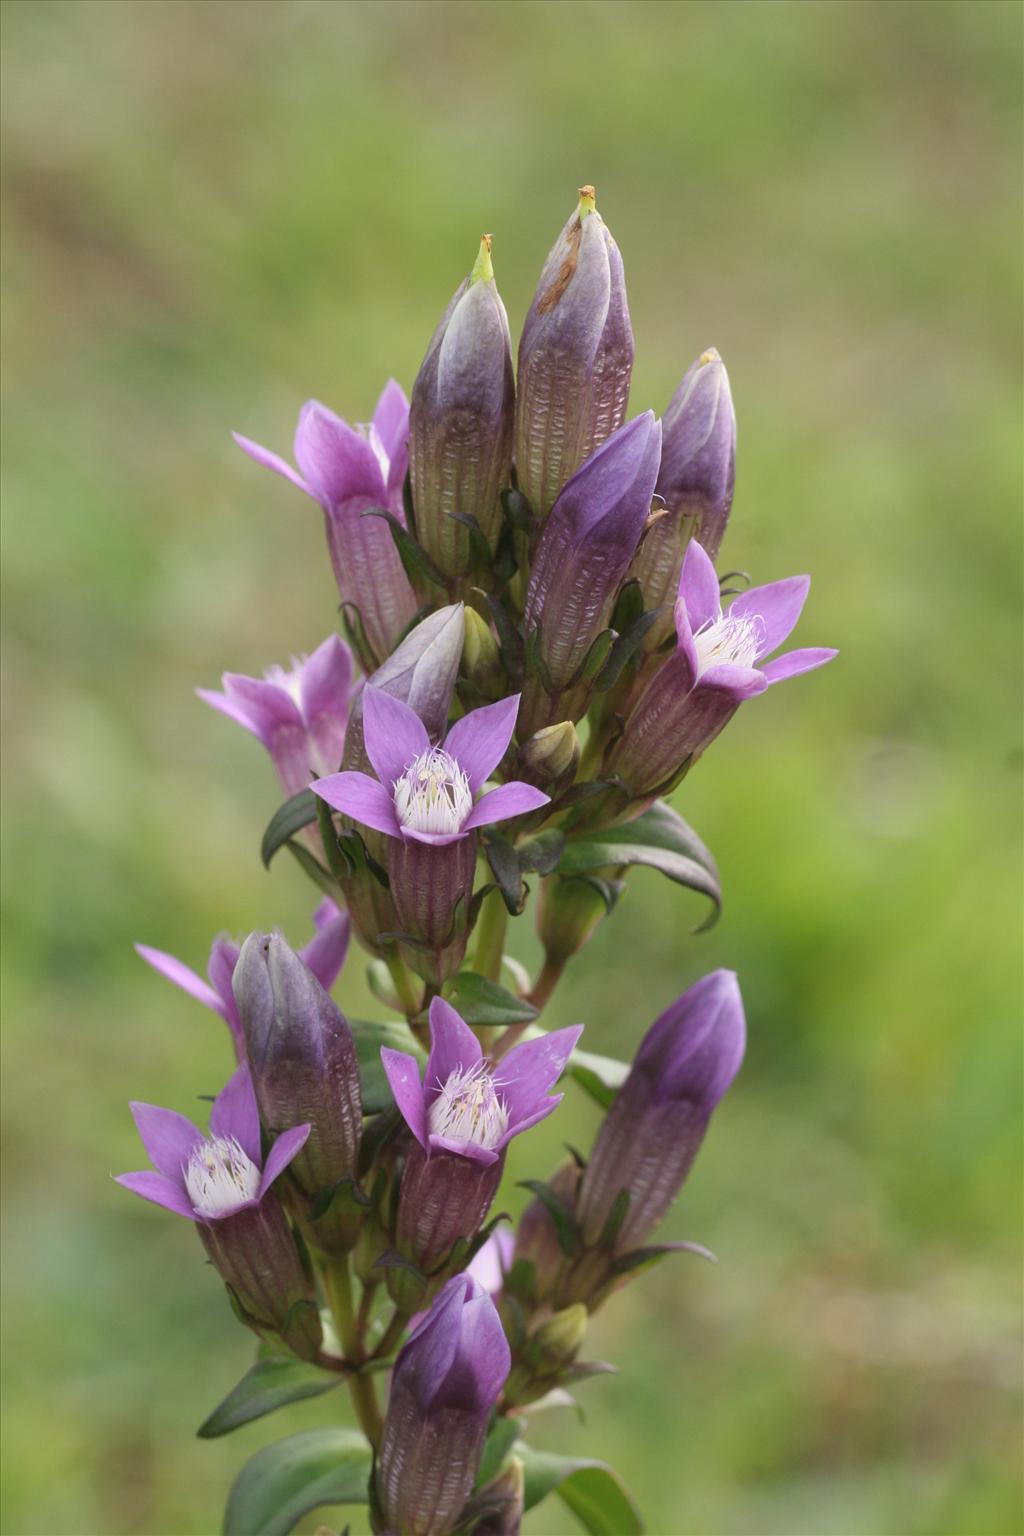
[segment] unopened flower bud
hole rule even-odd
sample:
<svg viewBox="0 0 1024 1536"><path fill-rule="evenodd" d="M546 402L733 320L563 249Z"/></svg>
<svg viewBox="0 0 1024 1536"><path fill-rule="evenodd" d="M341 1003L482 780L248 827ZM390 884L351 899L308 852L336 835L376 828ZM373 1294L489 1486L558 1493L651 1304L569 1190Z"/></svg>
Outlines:
<svg viewBox="0 0 1024 1536"><path fill-rule="evenodd" d="M361 1103L357 1056L351 1031L343 1015L310 971L279 934L252 933L243 945L232 983L246 1041L246 1050L263 1127L270 1136L306 1121L311 1127L308 1139L292 1166L292 1178L305 1198L302 1215L307 1216L309 1204L355 1174L361 1130ZM339 1200L312 1224L310 1239L328 1253L348 1248L353 1237L353 1212L347 1203Z"/></svg>
<svg viewBox="0 0 1024 1536"><path fill-rule="evenodd" d="M596 206L593 186L581 187L579 204L547 257L523 330L519 348L515 451L518 485L537 517L546 518L563 486L588 456L624 422L634 353L621 255Z"/></svg>
<svg viewBox="0 0 1024 1536"><path fill-rule="evenodd" d="M514 409L514 380L507 315L495 285L490 253L491 236L484 235L474 269L454 295L432 339L412 391L410 415L410 469L417 538L436 565L450 579L464 574L471 564L470 528L458 521L460 515L474 518L493 553L501 527L500 491L509 483Z"/></svg>
<svg viewBox="0 0 1024 1536"><path fill-rule="evenodd" d="M681 512L699 542L714 560L725 532L733 496L735 476L736 424L727 371L716 349L711 348L702 353L686 373L663 418L663 448L657 490L671 511Z"/></svg>
<svg viewBox="0 0 1024 1536"><path fill-rule="evenodd" d="M475 609L467 608L465 614L465 638L462 661L462 670L465 676L484 699L494 700L507 693L507 678L501 659L500 648L490 625Z"/></svg>
<svg viewBox="0 0 1024 1536"><path fill-rule="evenodd" d="M608 895L597 882L584 876L560 875L555 874L542 880L537 915L537 931L544 946L546 959L555 964L563 964L583 948L610 909Z"/></svg>
<svg viewBox="0 0 1024 1536"><path fill-rule="evenodd" d="M456 1525L475 1481L489 1418L508 1373L511 1354L491 1297L470 1276L463 1274L450 1279L400 1352L395 1365L376 1475L376 1493L386 1530L409 1536L446 1536Z"/></svg>
<svg viewBox="0 0 1024 1536"><path fill-rule="evenodd" d="M639 1247L672 1204L701 1145L711 1114L731 1083L742 1061L745 1042L745 1022L742 1001L734 972L716 970L691 987L655 1022L639 1048L629 1075L607 1113L581 1181L576 1211L586 1244L599 1244L617 1202L628 1196L624 1214L611 1238L614 1253L620 1254Z"/></svg>
<svg viewBox="0 0 1024 1536"><path fill-rule="evenodd" d="M519 1536L524 1506L525 1482L524 1464L519 1457L512 1456L506 1469L475 1496L470 1507L472 1512L466 1528L470 1536Z"/></svg>
<svg viewBox="0 0 1024 1536"><path fill-rule="evenodd" d="M575 778L580 759L580 745L577 732L572 722L566 720L543 728L528 739L520 751L518 768L521 779L543 789L554 798L570 785Z"/></svg>
<svg viewBox="0 0 1024 1536"><path fill-rule="evenodd" d="M690 534L691 523L685 518L681 507L673 510L659 504L657 498L629 574L639 583L645 611L657 610L657 616L643 637L643 650L650 655L675 631L673 614L685 546Z"/></svg>
<svg viewBox="0 0 1024 1536"><path fill-rule="evenodd" d="M514 1252L509 1270L511 1274L521 1260L532 1267L528 1296L523 1299L537 1306L554 1296L566 1257L560 1245L556 1228L548 1207L537 1197L523 1211L517 1228ZM549 1182L551 1192L572 1216L581 1172L575 1160L570 1158L558 1169Z"/></svg>

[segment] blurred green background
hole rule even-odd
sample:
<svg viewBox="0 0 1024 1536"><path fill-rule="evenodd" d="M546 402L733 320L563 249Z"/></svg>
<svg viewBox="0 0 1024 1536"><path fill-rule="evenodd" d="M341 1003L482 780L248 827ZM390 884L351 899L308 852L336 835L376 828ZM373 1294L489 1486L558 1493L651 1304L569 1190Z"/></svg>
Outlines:
<svg viewBox="0 0 1024 1536"><path fill-rule="evenodd" d="M335 595L317 514L232 447L231 427L285 450L305 396L364 419L389 372L409 387L432 329L487 228L514 332L579 182L592 180L625 260L638 347L632 409L662 408L695 353L714 343L728 362L740 423L738 489L726 556L764 581L807 568L815 582L797 643L839 645L838 663L746 707L677 799L719 857L727 899L722 923L697 939L698 899L642 872L558 996L551 1023L586 1019L590 1048L628 1056L653 1016L698 975L721 963L738 969L748 1005L750 1056L665 1233L710 1244L720 1267L685 1258L657 1268L599 1316L588 1354L618 1361L623 1374L584 1384L585 1426L563 1411L537 1422L540 1443L611 1458L641 1499L653 1535L1019 1533L1020 1220L1019 707L1021 9L1015 4L626 4L6 3L4 27L5 1065L4 1530L9 1533L212 1533L232 1474L259 1444L345 1411L333 1397L204 1444L192 1431L246 1367L252 1351L185 1227L126 1197L108 1175L140 1164L128 1098L188 1107L228 1069L226 1031L136 960L138 938L202 966L213 933L276 924L301 941L313 903L297 869L261 869L257 839L278 795L261 749L191 695L226 667L252 673L318 643L332 627ZM517 1144L513 1177L552 1168L566 1139L586 1145L595 1119L576 1091L555 1119ZM357 952L337 994L356 1014L369 1008ZM534 1536L575 1528L553 1503L526 1521ZM516 951L535 957L528 920Z"/></svg>

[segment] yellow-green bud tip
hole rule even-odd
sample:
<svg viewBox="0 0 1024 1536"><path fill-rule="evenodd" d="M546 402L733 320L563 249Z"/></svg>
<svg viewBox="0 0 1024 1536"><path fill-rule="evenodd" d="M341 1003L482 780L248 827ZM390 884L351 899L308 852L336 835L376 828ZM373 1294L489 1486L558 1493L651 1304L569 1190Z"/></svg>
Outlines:
<svg viewBox="0 0 1024 1536"><path fill-rule="evenodd" d="M492 234L484 234L481 238L479 251L474 265L470 275L470 282L491 281L494 277L491 256Z"/></svg>
<svg viewBox="0 0 1024 1536"><path fill-rule="evenodd" d="M705 365L722 361L717 348L711 347L702 352L699 359L699 365Z"/></svg>
<svg viewBox="0 0 1024 1536"><path fill-rule="evenodd" d="M583 185L578 190L580 200L577 211L579 217L596 210L596 191L593 185Z"/></svg>

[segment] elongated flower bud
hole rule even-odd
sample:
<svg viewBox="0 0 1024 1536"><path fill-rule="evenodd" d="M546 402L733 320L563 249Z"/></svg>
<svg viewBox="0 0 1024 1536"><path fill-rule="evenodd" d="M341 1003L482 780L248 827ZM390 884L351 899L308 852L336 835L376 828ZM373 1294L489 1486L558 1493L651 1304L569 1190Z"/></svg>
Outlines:
<svg viewBox="0 0 1024 1536"><path fill-rule="evenodd" d="M618 248L596 208L593 186L581 187L579 204L548 256L523 330L519 348L515 451L519 490L526 496L536 517L545 518L567 481L590 454L621 425L625 417L634 352L622 263Z"/></svg>
<svg viewBox="0 0 1024 1536"><path fill-rule="evenodd" d="M576 720L585 711L590 686L582 677L592 644L609 624L618 591L636 551L650 508L661 450L661 425L648 411L617 431L574 475L560 495L544 527L527 588L524 617L528 656L535 649L540 665L528 681L519 720L519 732L531 732L564 717Z"/></svg>
<svg viewBox="0 0 1024 1536"><path fill-rule="evenodd" d="M410 936L417 943L402 946L402 956L420 977L438 986L458 970L464 956L468 934L468 917L476 862L477 836L472 833L455 841L438 846L415 839L393 839L390 843L388 868L399 933Z"/></svg>
<svg viewBox="0 0 1024 1536"><path fill-rule="evenodd" d="M427 1276L441 1268L458 1240L472 1238L484 1223L500 1183L504 1166L504 1154L488 1164L457 1153L435 1152L430 1155L415 1145L408 1155L402 1174L396 1229L396 1250ZM412 1293L407 1272L397 1269L388 1271L389 1284L396 1301L422 1305L425 1295Z"/></svg>
<svg viewBox="0 0 1024 1536"><path fill-rule="evenodd" d="M608 912L610 903L602 885L583 876L565 876L556 874L542 880L537 915L537 932L544 946L546 959L556 965L562 965L584 947Z"/></svg>
<svg viewBox="0 0 1024 1536"><path fill-rule="evenodd" d="M494 701L508 693L508 680L501 658L500 648L491 627L476 610L467 607L465 616L466 630L462 664L462 673L482 700Z"/></svg>
<svg viewBox="0 0 1024 1536"><path fill-rule="evenodd" d="M643 599L643 608L648 611L657 610L658 615L643 637L643 650L650 655L674 632L673 612L686 542L690 535L691 523L684 515L682 507L672 510L660 506L656 503L628 575L638 581Z"/></svg>
<svg viewBox="0 0 1024 1536"><path fill-rule="evenodd" d="M309 1202L354 1176L361 1132L361 1101L357 1059L353 1037L343 1015L312 974L279 934L252 933L242 947L233 980L261 1121L268 1135L307 1121L311 1127L308 1140L292 1166L292 1177ZM344 1201L336 1203L316 1222L313 1241L330 1253L349 1245L352 1213Z"/></svg>
<svg viewBox="0 0 1024 1536"><path fill-rule="evenodd" d="M558 1280L565 1263L565 1256L559 1242L556 1227L547 1206L540 1198L535 1198L524 1210L519 1220L511 1269L522 1260L533 1267L525 1301L539 1306L555 1295ZM563 1205L568 1214L573 1214L580 1177L580 1168L571 1157L558 1169L549 1182L550 1191Z"/></svg>
<svg viewBox="0 0 1024 1536"><path fill-rule="evenodd" d="M628 1077L609 1109L583 1176L576 1205L585 1243L597 1244L624 1190L628 1198L625 1214L613 1237L613 1250L620 1254L639 1247L673 1202L700 1147L712 1113L740 1067L745 1047L745 1018L735 973L719 969L695 984L655 1022L642 1043Z"/></svg>
<svg viewBox="0 0 1024 1536"><path fill-rule="evenodd" d="M567 720L542 728L525 742L519 754L518 765L519 776L525 781L547 792L553 799L574 781L580 760L580 745L578 736L573 723Z"/></svg>
<svg viewBox="0 0 1024 1536"><path fill-rule="evenodd" d="M470 530L452 514L473 517L494 552L501 527L500 493L510 479L514 402L514 381L508 320L494 281L490 252L491 236L484 235L474 269L454 295L432 339L413 388L410 413L410 468L417 538L441 571L452 579L465 573L471 562Z"/></svg>
<svg viewBox="0 0 1024 1536"><path fill-rule="evenodd" d="M510 1354L501 1323L489 1295L465 1273L450 1280L400 1352L394 1369L377 1470L377 1497L386 1530L402 1536L446 1536L457 1524L476 1477L489 1417L509 1371Z"/></svg>
<svg viewBox="0 0 1024 1536"><path fill-rule="evenodd" d="M712 347L701 354L686 373L663 418L663 454L656 490L672 512L681 512L699 542L714 560L725 532L733 496L735 477L736 421L727 372L718 352Z"/></svg>
<svg viewBox="0 0 1024 1536"><path fill-rule="evenodd" d="M310 1282L306 1277L294 1238L279 1200L274 1193L267 1193L261 1201L215 1222L198 1224L199 1236L209 1257L231 1292L248 1325L259 1333L277 1333L299 1358L314 1360L321 1346L321 1326L319 1312Z"/></svg>

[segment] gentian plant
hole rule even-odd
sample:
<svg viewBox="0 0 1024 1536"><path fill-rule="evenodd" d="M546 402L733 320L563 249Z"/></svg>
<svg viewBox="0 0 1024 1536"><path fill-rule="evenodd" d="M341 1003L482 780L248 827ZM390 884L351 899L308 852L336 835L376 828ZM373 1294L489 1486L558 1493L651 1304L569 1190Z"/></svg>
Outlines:
<svg viewBox="0 0 1024 1536"><path fill-rule="evenodd" d="M632 867L645 864L721 906L713 856L667 799L745 701L834 657L828 648L777 651L797 624L809 587L803 576L739 590L715 569L734 495L736 425L726 367L713 347L698 354L661 420L649 409L626 419L634 350L621 255L587 186L547 259L522 332L515 375L507 316L495 282L490 235L444 312L408 399L388 382L367 425L355 427L314 400L301 407L293 466L241 435L240 446L323 508L342 626L306 658L255 678L232 672L200 697L262 741L287 796L262 833L266 866L285 848L320 893L313 940L296 952L277 931L214 941L207 982L171 954L138 946L151 966L227 1022L237 1066L211 1111L209 1136L171 1109L131 1106L153 1168L119 1177L122 1186L191 1221L238 1318L261 1338L256 1363L198 1430L208 1438L344 1383L355 1419L292 1435L259 1451L238 1473L223 1520L227 1536L282 1534L323 1503L365 1503L374 1531L392 1536L515 1536L525 1512L553 1493L593 1532L641 1532L641 1513L609 1465L531 1449L531 1412L611 1367L581 1358L593 1313L658 1260L700 1244L653 1241L742 1062L747 1024L736 974L720 969L693 983L650 1024L645 1006L619 1023L626 1060L579 1051L580 1022L549 1029L559 979L627 889ZM557 1111L570 1081L603 1115L592 1149L502 1195L507 1147ZM330 994L353 935L366 954L370 987L384 1018L348 1020ZM509 928L533 896L543 960L533 977L510 951Z"/></svg>

